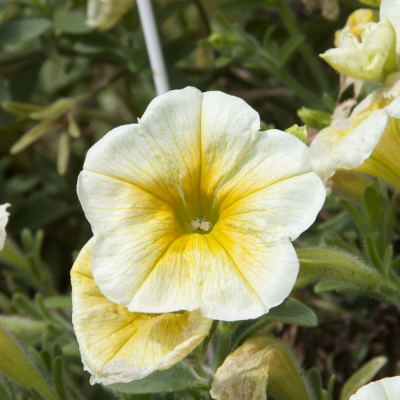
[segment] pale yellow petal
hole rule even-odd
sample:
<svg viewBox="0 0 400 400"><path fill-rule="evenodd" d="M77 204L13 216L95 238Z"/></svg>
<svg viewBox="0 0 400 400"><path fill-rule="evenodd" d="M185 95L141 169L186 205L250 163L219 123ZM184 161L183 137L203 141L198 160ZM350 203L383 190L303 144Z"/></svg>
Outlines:
<svg viewBox="0 0 400 400"><path fill-rule="evenodd" d="M399 375L391 378L386 378L369 384L364 386L357 391L357 393L351 396L349 400L398 400L400 392L400 379Z"/></svg>
<svg viewBox="0 0 400 400"><path fill-rule="evenodd" d="M110 301L103 296L94 281L91 272L92 253L96 239L92 238L80 253L71 271L73 307L73 322L85 369L91 373L91 383L98 383L109 384L117 382L128 382L135 379L140 379L159 369L167 369L184 358L199 344L208 333L212 321L203 317L200 311L163 314L130 313L126 308Z"/></svg>

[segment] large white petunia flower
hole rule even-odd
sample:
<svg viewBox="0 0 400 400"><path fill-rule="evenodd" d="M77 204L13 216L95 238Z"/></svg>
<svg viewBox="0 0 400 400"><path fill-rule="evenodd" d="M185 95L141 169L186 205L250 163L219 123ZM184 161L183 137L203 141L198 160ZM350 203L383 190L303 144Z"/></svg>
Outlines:
<svg viewBox="0 0 400 400"><path fill-rule="evenodd" d="M96 239L92 238L81 251L71 271L73 310L73 322L85 370L91 373L91 384L99 383L108 384L130 381L143 378L155 371L167 369L183 359L200 344L209 331L212 321L203 317L200 311L157 314L131 313L125 308L106 299L101 293L94 280L91 272L92 254Z"/></svg>
<svg viewBox="0 0 400 400"><path fill-rule="evenodd" d="M8 220L9 213L5 210L11 205L9 204L3 204L5 205L0 205L0 251L3 249L5 241L6 235L6 230L5 230Z"/></svg>
<svg viewBox="0 0 400 400"><path fill-rule="evenodd" d="M313 172L308 147L294 136L278 130L258 131L260 124L259 115L241 99L218 92L203 93L191 87L172 91L153 100L138 124L122 126L110 132L89 150L78 183L78 195L97 241L94 248L92 266L93 277L100 290L109 300L127 307L129 311L153 313L200 309L206 317L221 320L238 320L256 318L282 302L292 290L299 268L299 263L290 240L295 238L312 224L325 199L325 190L320 178Z"/></svg>
<svg viewBox="0 0 400 400"><path fill-rule="evenodd" d="M400 376L390 378L386 378L369 384L359 389L355 394L350 397L350 400L398 400L400 397Z"/></svg>

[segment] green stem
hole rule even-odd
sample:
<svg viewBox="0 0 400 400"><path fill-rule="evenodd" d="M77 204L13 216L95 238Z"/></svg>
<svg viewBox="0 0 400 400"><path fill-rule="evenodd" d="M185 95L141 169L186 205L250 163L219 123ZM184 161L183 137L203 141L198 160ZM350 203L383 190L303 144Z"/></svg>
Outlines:
<svg viewBox="0 0 400 400"><path fill-rule="evenodd" d="M267 318L264 318L254 324L245 331L237 338L232 347L231 352L233 352L236 348L242 341L261 328L266 327L264 326L268 324L268 328L267 326L263 331L264 334L268 332L268 333L274 330L278 322L274 321L268 321Z"/></svg>
<svg viewBox="0 0 400 400"><path fill-rule="evenodd" d="M214 372L222 365L226 357L228 352L229 342L229 335L219 335L218 338L217 349L215 359L214 368Z"/></svg>
<svg viewBox="0 0 400 400"><path fill-rule="evenodd" d="M302 53L305 60L308 64L311 70L318 82L323 91L324 92L328 92L329 88L319 61L311 47L307 43L303 42L299 47ZM301 34L294 16L284 0L279 0L277 5L279 9L287 28L289 32L292 36L296 36Z"/></svg>

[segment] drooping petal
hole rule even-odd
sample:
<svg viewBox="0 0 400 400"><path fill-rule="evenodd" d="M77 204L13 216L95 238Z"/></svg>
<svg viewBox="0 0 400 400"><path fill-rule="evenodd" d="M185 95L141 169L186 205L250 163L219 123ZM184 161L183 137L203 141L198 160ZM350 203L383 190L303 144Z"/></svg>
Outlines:
<svg viewBox="0 0 400 400"><path fill-rule="evenodd" d="M212 321L203 317L200 311L163 314L155 314L131 313L124 307L110 301L102 295L91 274L92 253L96 239L92 238L81 251L71 271L73 307L73 322L81 353L84 366L91 374L91 384L98 383L109 384L117 382L128 382L136 379L140 379L159 369L167 369L184 358L201 342L208 333Z"/></svg>
<svg viewBox="0 0 400 400"><path fill-rule="evenodd" d="M0 205L0 251L3 249L5 241L6 235L6 227L8 220L9 213L5 210L11 205L9 204L3 204L5 205Z"/></svg>
<svg viewBox="0 0 400 400"><path fill-rule="evenodd" d="M350 400L398 400L400 392L400 376L389 378L385 378L381 380L374 382L364 386L358 390L355 394L350 397Z"/></svg>

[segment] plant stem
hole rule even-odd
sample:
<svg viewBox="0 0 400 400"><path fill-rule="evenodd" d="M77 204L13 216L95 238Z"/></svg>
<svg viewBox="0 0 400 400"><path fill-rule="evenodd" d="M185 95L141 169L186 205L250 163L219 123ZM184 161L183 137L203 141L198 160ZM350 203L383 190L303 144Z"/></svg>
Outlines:
<svg viewBox="0 0 400 400"><path fill-rule="evenodd" d="M220 334L218 337L217 349L215 358L214 367L214 372L222 365L227 355L229 344L229 335L224 335Z"/></svg>
<svg viewBox="0 0 400 400"><path fill-rule="evenodd" d="M138 8L145 40L150 62L157 94L160 95L168 91L169 91L169 86L167 74L161 46L153 10L150 0L137 0L137 4Z"/></svg>
<svg viewBox="0 0 400 400"><path fill-rule="evenodd" d="M302 53L305 60L308 64L311 70L318 82L323 92L328 92L329 88L319 61L311 47L307 43L303 42L299 47ZM279 9L287 28L289 32L292 36L296 36L301 34L294 16L284 0L279 0L277 5Z"/></svg>

